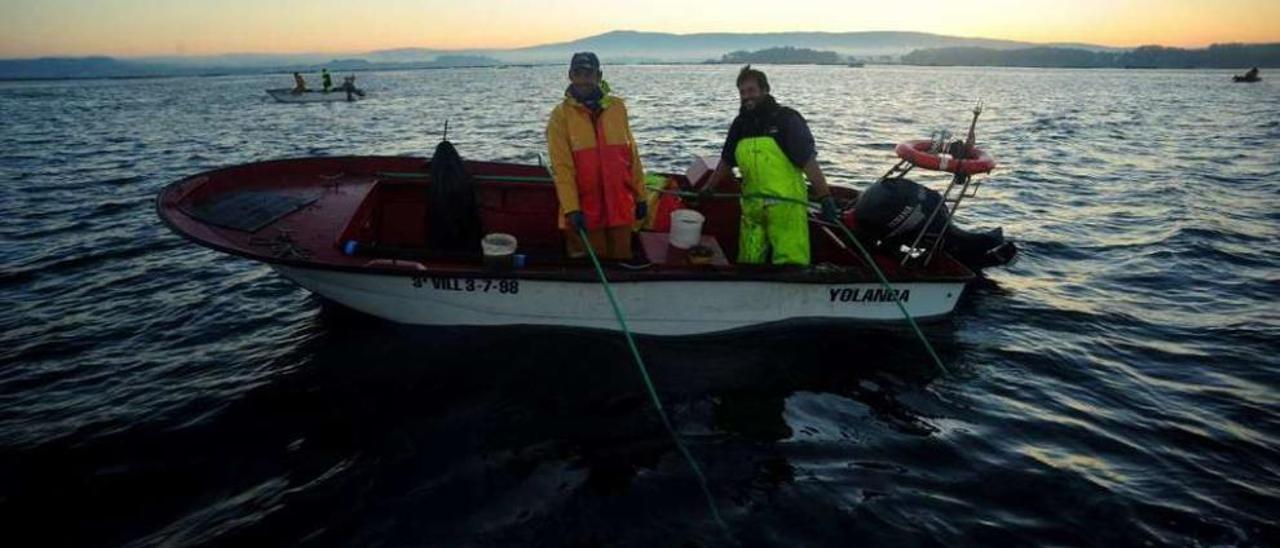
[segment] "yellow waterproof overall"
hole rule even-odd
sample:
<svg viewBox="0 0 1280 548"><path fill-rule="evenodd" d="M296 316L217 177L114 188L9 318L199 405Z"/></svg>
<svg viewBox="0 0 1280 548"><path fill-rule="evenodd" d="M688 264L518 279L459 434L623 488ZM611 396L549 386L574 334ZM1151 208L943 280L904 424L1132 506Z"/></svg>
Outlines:
<svg viewBox="0 0 1280 548"><path fill-rule="evenodd" d="M765 136L745 138L738 142L735 149L735 159L744 181L740 230L738 263L761 264L770 259L773 264L809 265L810 261L807 207L799 204L752 197L754 195L767 195L803 201L807 201L807 191L803 171L792 163L773 138Z"/></svg>

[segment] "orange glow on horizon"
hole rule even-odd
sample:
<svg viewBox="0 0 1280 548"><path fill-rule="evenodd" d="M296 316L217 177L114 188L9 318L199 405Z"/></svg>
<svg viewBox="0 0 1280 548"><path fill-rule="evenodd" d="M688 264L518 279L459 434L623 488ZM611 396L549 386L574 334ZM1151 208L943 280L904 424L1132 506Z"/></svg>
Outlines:
<svg viewBox="0 0 1280 548"><path fill-rule="evenodd" d="M553 0L535 5L517 0L479 0L464 4L434 0L383 0L354 3L331 0L283 0L262 4L246 0L191 0L179 3L157 0L7 0L0 10L0 58L57 55L204 55L243 52L340 54L399 48L466 49L505 49L569 41L613 30L624 29L674 33L897 30L1035 42L1076 42L1121 47L1155 44L1178 47L1198 47L1227 42L1280 42L1280 2L1269 0L1202 1L1198 0L1079 0L1068 4L1055 0L990 0L959 5L949 0L918 0L910 10L878 1L794 0L786 5L742 3L738 0L702 0L696 13L682 0L614 3L611 10L585 17L583 4Z"/></svg>

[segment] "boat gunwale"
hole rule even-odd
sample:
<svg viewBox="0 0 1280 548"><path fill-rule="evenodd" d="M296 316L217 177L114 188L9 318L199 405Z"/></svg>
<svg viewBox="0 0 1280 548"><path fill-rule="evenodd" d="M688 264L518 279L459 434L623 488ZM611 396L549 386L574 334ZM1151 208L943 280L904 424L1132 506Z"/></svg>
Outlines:
<svg viewBox="0 0 1280 548"><path fill-rule="evenodd" d="M228 230L205 223L193 217L177 204L196 188L180 189L183 184L204 178L202 185L212 180L215 174L237 168L301 162L332 161L403 160L414 156L374 155L345 155L337 156L282 158L221 166L184 177L167 184L157 194L155 200L156 213L167 227L187 240L213 250L271 265L279 265L318 270L409 277L427 277L507 279L580 283L599 283L599 279L588 261L581 259L582 269L564 268L579 263L573 260L564 260L560 268L544 269L536 267L505 271L488 269L482 265L466 266L405 258L380 258L405 263L404 267L376 265L346 265L308 260L279 257L250 252L197 237L183 229L171 216L172 212L180 213L192 222L219 230ZM880 283L873 273L864 269L855 276L849 271L814 272L812 267L735 264L728 268L704 266L695 268L630 270L605 266L610 282L624 283L682 281L732 282L736 281L815 285ZM980 276L963 264L948 256L965 273L956 275L921 276L917 274L890 279L890 284L953 283L969 283ZM181 192L171 208L165 205L166 198L177 192ZM483 184L506 185L504 181L484 181ZM500 162L473 161L480 164L504 164ZM476 177L478 185L483 177ZM366 174L376 179L376 174ZM380 259L372 256L369 261Z"/></svg>
<svg viewBox="0 0 1280 548"><path fill-rule="evenodd" d="M365 98L355 93L349 98L345 95L345 90L340 88L332 88L328 92L315 89L308 89L295 94L293 88L269 88L264 91L272 98L281 103L310 103L333 102L355 102ZM316 99L306 100L305 97L316 97Z"/></svg>

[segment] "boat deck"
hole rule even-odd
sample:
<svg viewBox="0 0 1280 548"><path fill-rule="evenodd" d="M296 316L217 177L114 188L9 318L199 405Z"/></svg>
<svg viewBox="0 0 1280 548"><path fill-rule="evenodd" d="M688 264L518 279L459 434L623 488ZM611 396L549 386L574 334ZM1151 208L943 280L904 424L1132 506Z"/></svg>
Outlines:
<svg viewBox="0 0 1280 548"><path fill-rule="evenodd" d="M527 258L525 268L503 272L486 271L480 253L440 253L427 249L427 159L410 157L329 157L260 162L210 171L183 179L164 188L157 201L158 214L176 232L201 245L262 262L304 268L413 276L427 272L454 277L473 277L595 281L595 274L587 260L569 260L563 253L563 233L557 226L557 205L553 186L541 166L467 161L468 170L476 180L482 225L486 231L514 234ZM751 280L817 283L874 281L874 275L851 250L839 246L836 235L818 225L810 225L814 266L805 268L725 263L703 265L659 264L640 270L609 268L611 281L669 280ZM890 257L876 257L879 265L893 281L965 281L975 276L968 268L942 253L924 270L903 270ZM737 247L738 201L716 200L699 206L707 219L703 232L714 237L731 258ZM344 254L342 247L345 241L378 242L375 253ZM852 189L836 188L837 199L850 200L857 195ZM644 249L638 237L634 250Z"/></svg>

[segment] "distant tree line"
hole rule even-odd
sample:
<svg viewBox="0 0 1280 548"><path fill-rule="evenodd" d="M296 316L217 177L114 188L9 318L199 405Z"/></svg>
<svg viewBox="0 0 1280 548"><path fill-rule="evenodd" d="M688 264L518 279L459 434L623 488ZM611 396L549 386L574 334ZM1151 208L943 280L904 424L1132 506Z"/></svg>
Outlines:
<svg viewBox="0 0 1280 548"><path fill-rule="evenodd" d="M383 70L401 68L430 68L494 66L503 64L500 60L482 55L453 54L436 56L434 60L396 63L377 63L362 59L335 59L320 65L315 65L319 68L325 68L341 70Z"/></svg>
<svg viewBox="0 0 1280 548"><path fill-rule="evenodd" d="M1145 46L1125 51L1094 51L1072 48L1042 47L1002 50L972 47L958 47L916 50L902 57L901 62L905 64L946 66L951 65L981 66L1041 67L1098 68L1221 68L1280 67L1280 43L1266 44L1217 44L1201 49L1188 49L1157 46Z"/></svg>
<svg viewBox="0 0 1280 548"><path fill-rule="evenodd" d="M723 55L717 63L730 64L762 63L775 64L845 64L848 60L835 52L785 46L752 51L739 50Z"/></svg>

